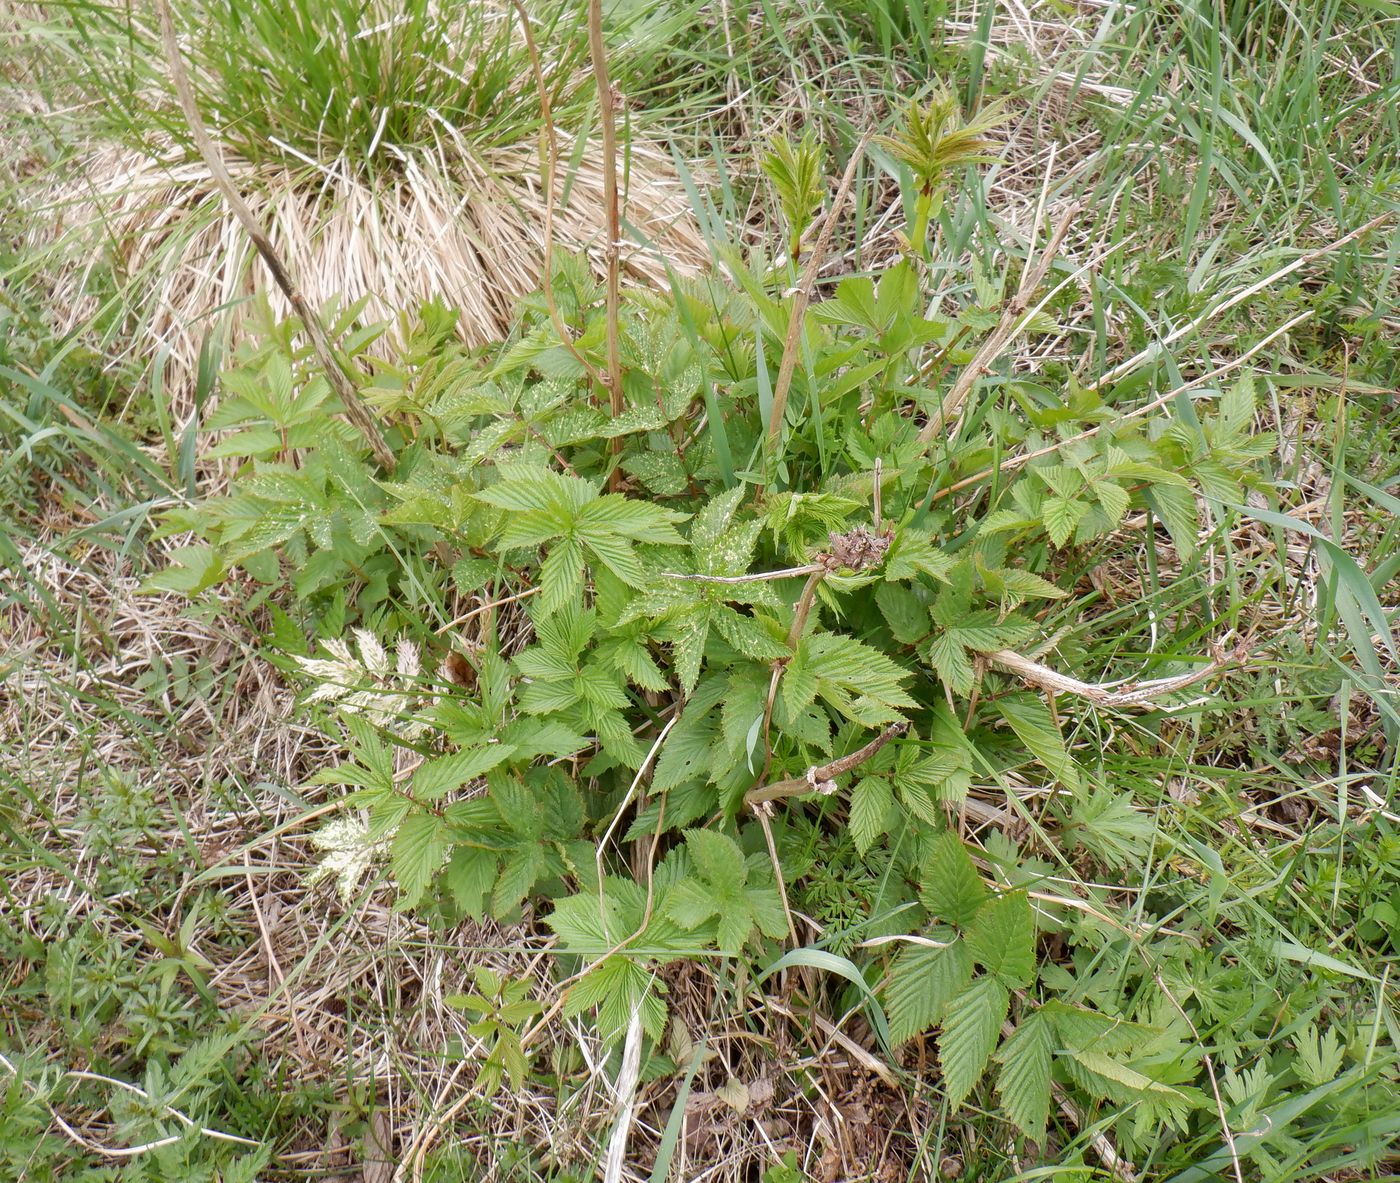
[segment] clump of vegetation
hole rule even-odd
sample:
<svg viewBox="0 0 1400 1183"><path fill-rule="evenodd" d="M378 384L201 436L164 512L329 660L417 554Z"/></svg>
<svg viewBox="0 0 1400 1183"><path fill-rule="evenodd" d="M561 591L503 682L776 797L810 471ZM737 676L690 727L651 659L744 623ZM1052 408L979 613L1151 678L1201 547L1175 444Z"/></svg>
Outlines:
<svg viewBox="0 0 1400 1183"><path fill-rule="evenodd" d="M932 315L931 227L950 168L985 156L987 120L963 129L940 96L911 110L891 144L909 168L919 216L905 256L874 275L846 278L808 308L805 287L781 295L808 250L813 216L828 190L813 143L777 143L765 161L787 220L789 245L775 265L733 262L736 282L678 282L671 296L631 297L616 327L624 389L620 414L588 397L609 367L606 301L580 261L565 264L501 351L478 358L452 346L451 318L430 308L392 380L362 390L398 435L396 471L379 475L354 431L334 424L329 390L286 324L230 374L217 454L242 461L230 494L170 515L167 529L200 535L152 585L196 591L236 572L346 620L346 587L354 588L358 638L295 657L315 702L335 704L346 758L312 778L352 790L319 842L347 900L382 859L398 887L400 907L507 922L541 911L569 982L557 1005L648 1066L667 1056L667 974L680 962L719 956L745 968L732 1006L776 971L804 969L803 1002L832 1019L854 1003L889 1063L932 1028L944 1102L995 1110L1032 1146L1070 1146L1101 1128L1124 1153L1183 1165L1217 1153L1239 1158L1221 1090L1255 1098L1232 1067L1239 1055L1277 1055L1277 1033L1239 1029L1229 1050L1202 1045L1201 1026L1223 1032L1185 977L1196 939L1165 935L1178 904L1143 895L1139 875L1180 843L1075 732L1109 714L1147 711L1162 726L1249 651L1252 615L1242 604L1213 621L1208 570L1231 559L1236 527L1262 518L1305 529L1273 508L1272 436L1258 429L1258 378L1207 374L1128 409L1113 383L1054 391L1014 375L976 401L977 376L1015 333L1054 326L1038 287L1074 211L1013 283L982 278L975 302ZM1174 630L1202 637L1196 652L1170 644L1091 684L1059 671L1055 658L1105 646L1080 590L1102 565L1105 541L1127 530L1196 597L1176 607ZM498 984L477 999L488 1083L525 1078L538 1007ZM1328 1052L1328 1080L1362 1063L1360 1026ZM1087 965L1106 960L1133 988L1109 998L1087 988ZM1353 612L1387 630L1373 597L1348 574ZM482 621L469 642L447 651L439 639L467 620ZM1312 1087L1307 1072L1273 1078L1285 1097ZM1131 918L1115 919L1117 894L1138 899Z"/></svg>
<svg viewBox="0 0 1400 1183"><path fill-rule="evenodd" d="M314 290L333 349L275 301L249 300L228 363L202 345L190 406L172 401L161 364L146 387L53 329L45 290L20 283L0 294L0 570L0 961L0 1170L34 1178L293 1179L310 1170L423 1178L845 1178L1341 1180L1385 1171L1397 1131L1394 621L1396 438L1381 398L1393 299L1384 213L1388 147L1365 126L1392 86L1369 19L1342 50L1337 15L1186 3L1016 24L996 5L643 5L593 3L591 33L628 31L609 63L627 95L727 95L684 118L750 145L716 156L712 185L679 169L714 267L626 287L607 221L536 225L517 298L498 302L498 342L474 345L467 306L395 289L382 308ZM290 8L286 36L263 7L211 5L182 39L206 116L243 179L271 167L397 186L455 154L464 126L539 191L579 184L596 95L575 9L530 7L537 58L521 44L515 8L409 9L373 23L334 1ZM133 151L191 152L147 14L82 7L43 26L69 64L53 78L143 96L133 113L83 111L83 126L129 127ZM630 103L617 113L624 215L630 131L656 116ZM442 69L467 25L479 35L477 73ZM121 334L153 310L116 299L102 323ZM223 216L198 166L186 163L206 220ZM139 289L93 272L83 297ZM36 274L45 257L4 257L0 273ZM1322 135L1357 148L1332 160Z"/></svg>

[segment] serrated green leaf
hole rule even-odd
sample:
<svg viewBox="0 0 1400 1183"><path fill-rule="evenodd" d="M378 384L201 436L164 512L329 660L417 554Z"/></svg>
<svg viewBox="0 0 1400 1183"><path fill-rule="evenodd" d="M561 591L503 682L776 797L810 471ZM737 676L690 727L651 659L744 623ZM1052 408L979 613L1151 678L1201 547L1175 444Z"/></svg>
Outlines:
<svg viewBox="0 0 1400 1183"><path fill-rule="evenodd" d="M1215 418L1217 430L1222 433L1224 442L1247 435L1252 427L1256 409L1256 396L1253 375L1246 372L1229 388L1220 397Z"/></svg>
<svg viewBox="0 0 1400 1183"><path fill-rule="evenodd" d="M565 996L564 1014L573 1017L597 1007L599 1031L605 1041L612 1042L622 1037L635 1014L639 1017L644 1031L656 1042L664 1037L666 1010L654 987L654 972L625 955L615 955L608 958L572 987Z"/></svg>
<svg viewBox="0 0 1400 1183"><path fill-rule="evenodd" d="M471 748L448 756L424 762L414 773L412 781L413 796L419 800L432 801L491 770L510 759L516 752L511 744L497 743L477 748Z"/></svg>
<svg viewBox="0 0 1400 1183"><path fill-rule="evenodd" d="M751 734L757 740L756 727L761 725L765 709L770 675L768 671L753 667L737 667L729 676L725 694L721 704L721 730L724 747L730 755L743 759L747 758Z"/></svg>
<svg viewBox="0 0 1400 1183"><path fill-rule="evenodd" d="M751 660L769 662L789 656L790 652L785 644L771 636L758 621L725 605L712 605L711 621L728 643L740 653Z"/></svg>
<svg viewBox="0 0 1400 1183"><path fill-rule="evenodd" d="M192 598L220 581L227 572L221 557L213 547L201 544L177 547L170 552L170 564L145 580L141 586L142 591L172 591Z"/></svg>
<svg viewBox="0 0 1400 1183"><path fill-rule="evenodd" d="M716 545L729 527L735 513L747 490L746 486L740 484L711 498L693 520L690 529L690 542L697 555L703 555Z"/></svg>
<svg viewBox="0 0 1400 1183"><path fill-rule="evenodd" d="M636 478L644 488L653 493L665 497L675 497L686 493L690 485L688 474L680 458L672 453L643 452L629 454L622 462L623 471Z"/></svg>
<svg viewBox="0 0 1400 1183"><path fill-rule="evenodd" d="M884 994L893 1042L902 1043L939 1023L949 1002L967 987L972 971L972 960L961 940L956 938L941 948L917 945L904 949L895 960Z"/></svg>
<svg viewBox="0 0 1400 1183"><path fill-rule="evenodd" d="M684 831L688 852L696 869L714 885L729 888L741 888L747 880L747 870L744 855L737 843L727 836L712 830L690 829Z"/></svg>
<svg viewBox="0 0 1400 1183"><path fill-rule="evenodd" d="M989 892L959 837L950 830L945 830L934 839L921 869L920 895L925 906L932 915L960 928L970 925L990 898Z"/></svg>
<svg viewBox="0 0 1400 1183"><path fill-rule="evenodd" d="M443 882L459 908L478 921L485 916L485 901L497 879L499 870L499 859L495 852L472 846L457 846L443 873Z"/></svg>
<svg viewBox="0 0 1400 1183"><path fill-rule="evenodd" d="M927 606L911 591L895 583L886 582L879 585L875 594L877 605L885 619L895 640L903 644L917 644L931 631L932 625Z"/></svg>
<svg viewBox="0 0 1400 1183"><path fill-rule="evenodd" d="M1030 693L1018 693L998 700L997 709L1017 736L1039 762L1064 784L1072 789L1078 788L1080 781L1078 768L1066 748L1061 733L1045 703Z"/></svg>
<svg viewBox="0 0 1400 1183"><path fill-rule="evenodd" d="M646 502L626 498L619 494L607 494L584 506L577 516L576 525L578 536L590 542L601 537L627 538L633 541L665 545L684 545L685 540L675 531L674 524L684 520L687 515Z"/></svg>
<svg viewBox="0 0 1400 1183"><path fill-rule="evenodd" d="M1051 1095L1051 1065L1054 1041L1051 1025L1039 1011L1034 1011L1024 1017L998 1051L996 1058L1001 1065L997 1083L997 1091L1007 1117L1035 1142L1044 1143Z"/></svg>
<svg viewBox="0 0 1400 1183"><path fill-rule="evenodd" d="M440 817L430 813L415 813L404 818L395 834L391 848L391 860L394 877L401 893L398 907L407 908L417 904L434 875L442 866L447 847L446 825Z"/></svg>
<svg viewBox="0 0 1400 1183"><path fill-rule="evenodd" d="M1145 495L1151 507L1166 527L1176 548L1183 558L1194 554L1198 545L1199 516L1195 495L1190 489L1173 485L1155 484L1146 489Z"/></svg>
<svg viewBox="0 0 1400 1183"><path fill-rule="evenodd" d="M1035 928L1034 919L1025 891L1016 891L998 897L985 904L977 913L966 933L968 948L975 960L1009 989L1026 987L1034 980L1035 964Z"/></svg>
<svg viewBox="0 0 1400 1183"><path fill-rule="evenodd" d="M925 651L927 660L942 681L956 694L969 694L973 688L975 681L974 670L967 650L954 631L945 629L933 637Z"/></svg>
<svg viewBox="0 0 1400 1183"><path fill-rule="evenodd" d="M783 907L781 896L776 886L758 886L748 888L745 893L755 922L763 934L773 939L779 939L789 934L787 915Z"/></svg>
<svg viewBox="0 0 1400 1183"><path fill-rule="evenodd" d="M754 928L752 912L747 906L741 906L737 900L729 900L728 905L720 909L716 935L716 945L723 952L731 956L737 956L747 941Z"/></svg>
<svg viewBox="0 0 1400 1183"><path fill-rule="evenodd" d="M1091 1047L1105 1054L1123 1053L1140 1044L1151 1034L1151 1030L1139 1024L1107 1016L1081 1006L1072 1005L1057 999L1051 999L1040 1009L1046 1018L1053 1022L1060 1046L1071 1053Z"/></svg>
<svg viewBox="0 0 1400 1183"><path fill-rule="evenodd" d="M693 705L687 707L681 718L665 741L655 767L652 785L654 792L665 792L693 778L710 779L715 729L715 723L710 711L696 709Z"/></svg>
<svg viewBox="0 0 1400 1183"><path fill-rule="evenodd" d="M720 901L708 885L699 881L687 879L676 885L669 894L667 901L667 915L678 924L689 929L694 929L706 923L720 911Z"/></svg>
<svg viewBox="0 0 1400 1183"><path fill-rule="evenodd" d="M929 535L906 527L898 533L889 550L884 567L884 575L887 580L908 580L919 574L923 574L941 582L946 580L953 563L948 555L934 546Z"/></svg>
<svg viewBox="0 0 1400 1183"><path fill-rule="evenodd" d="M1185 1096L1179 1090L1155 1080L1100 1052L1091 1050L1081 1050L1073 1053L1073 1059L1094 1074L1112 1082L1133 1093L1155 1093L1178 1098Z"/></svg>
<svg viewBox="0 0 1400 1183"><path fill-rule="evenodd" d="M881 652L849 636L831 633L816 633L803 639L784 676L784 690L795 689L804 677L815 679L814 688L817 695L847 718L867 726L876 726L901 718L899 711L917 705L900 684L911 675Z"/></svg>
<svg viewBox="0 0 1400 1183"><path fill-rule="evenodd" d="M1126 514L1130 503L1130 493L1121 486L1109 480L1100 480L1093 485L1094 494L1102 507L1110 525L1116 527Z"/></svg>
<svg viewBox="0 0 1400 1183"><path fill-rule="evenodd" d="M595 891L557 899L552 913L546 921L568 951L589 957L597 957L612 950L618 943L637 934L646 915L647 890L630 879L609 876L605 881L602 895ZM660 955L691 944L670 921L660 919L667 903L663 900L655 902L652 919L643 932L629 947L632 951Z"/></svg>
<svg viewBox="0 0 1400 1183"><path fill-rule="evenodd" d="M864 856L880 835L886 832L888 815L894 800L889 780L882 776L868 776L857 781L851 790L850 819L851 836L858 852Z"/></svg>
<svg viewBox="0 0 1400 1183"><path fill-rule="evenodd" d="M983 1074L1009 1010L1009 995L1006 989L991 976L977 979L949 1004L943 1022L939 1043L939 1056L945 1091L950 1105L956 1107L967 1097Z"/></svg>
<svg viewBox="0 0 1400 1183"><path fill-rule="evenodd" d="M499 918L506 916L524 900L540 877L543 870L544 854L542 847L531 844L516 847L505 861L492 896L492 913Z"/></svg>
<svg viewBox="0 0 1400 1183"><path fill-rule="evenodd" d="M581 546L573 539L564 539L552 547L541 565L538 610L542 615L548 615L568 605L581 603L583 588L583 556Z"/></svg>
<svg viewBox="0 0 1400 1183"><path fill-rule="evenodd" d="M670 645L677 676L683 692L688 695L694 691L699 678L705 644L708 638L710 623L710 605L703 605L683 616L678 637Z"/></svg>
<svg viewBox="0 0 1400 1183"><path fill-rule="evenodd" d="M1044 499L1041 509L1042 519L1049 537L1055 548L1063 547L1089 509L1089 503L1078 500L1072 500L1059 496L1049 496Z"/></svg>
<svg viewBox="0 0 1400 1183"><path fill-rule="evenodd" d="M500 465L498 470L504 478L475 495L478 500L495 507L517 513L532 512L559 516L566 524L587 504L598 498L597 488L590 482L542 468L525 465Z"/></svg>
<svg viewBox="0 0 1400 1183"><path fill-rule="evenodd" d="M806 638L806 667L822 681L834 682L862 695L897 706L913 708L917 705L902 688L901 683L909 679L911 674L878 650L844 634L819 633Z"/></svg>

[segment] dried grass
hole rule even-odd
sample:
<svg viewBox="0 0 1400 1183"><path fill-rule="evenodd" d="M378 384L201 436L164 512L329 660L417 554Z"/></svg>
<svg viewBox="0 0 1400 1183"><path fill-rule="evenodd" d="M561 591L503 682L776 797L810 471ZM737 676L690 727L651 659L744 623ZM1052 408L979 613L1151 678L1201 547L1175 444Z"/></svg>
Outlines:
<svg viewBox="0 0 1400 1183"><path fill-rule="evenodd" d="M528 923L508 929L470 924L445 933L391 910L386 891L347 914L327 890L307 891L303 873L317 860L303 828L268 836L301 813L284 794L331 757L322 736L294 722L294 692L257 656L255 638L224 622L238 613L190 618L176 597L139 594L135 571L114 555L95 551L81 566L36 543L23 551L24 571L0 571L3 581L30 581L54 598L58 619L94 621L77 662L40 619L13 606L0 619L0 639L18 664L0 683L0 772L50 790L54 834L80 839L81 766L90 759L147 779L154 768L149 735L172 798L249 939L215 966L212 981L223 1005L258 1019L270 1055L287 1057L293 1078L369 1086L385 1110L384 1145L412 1177L411 1151L474 1090L471 1063L451 1064L444 1054L454 1039L473 1049L461 1015L443 1002L483 963L552 991L545 937ZM861 1049L872 1045L858 1018L824 1027L807 1013L796 974L750 1010L711 969L690 962L665 971L676 1058L683 1063L703 1036L709 1050L688 1099L675 1168L685 1180L747 1179L792 1147L809 1178L909 1178L916 1148L937 1115L883 1086ZM477 173L448 180L425 164L409 167L384 191L341 175L239 168L236 174L315 304L370 295L367 317L387 316L433 294L463 310L463 334L480 342L503 333L513 300L537 287L542 221L534 155L511 149ZM219 210L204 170L106 148L89 158L89 180L59 193L66 234L97 229L111 236L125 268L158 295L146 338L170 346L173 366L189 373L213 309L268 288L235 224ZM557 1095L536 1084L472 1102L470 1127L441 1133L478 1159L482 1179L501 1177L495 1159L504 1142L548 1148L555 1162L590 1164L607 1135L611 1070L593 1036L578 1026L558 1024L540 1055L558 1055L567 1087ZM1045 178L1091 168L1092 138L1050 149L1039 114L1025 110L992 187L1000 215L1029 242ZM629 214L682 268L700 265L704 248L657 155L634 152ZM643 1083L624 1177L646 1177L677 1094L676 1077ZM601 259L600 173L587 155L558 223L561 241ZM229 675L220 701L153 702L140 676L174 657ZM100 904L46 868L34 867L0 904L37 935L44 895L65 891L76 914ZM994 28L993 47L1029 43L1045 69L1076 43L1067 24L1030 21L1019 3ZM352 1172L365 1155L330 1128L309 1129L283 1165ZM1129 538L1100 575L1109 601L1142 596L1142 548ZM1291 537L1283 560L1305 603L1315 598L1321 574L1311 550ZM1030 367L1073 351L1073 324L1019 348L1016 365ZM1307 475L1307 519L1322 520L1328 474L1316 465ZM213 806L214 779L248 784L241 812ZM627 260L634 280L657 283L664 276L656 255L634 250ZM1274 547L1268 532L1242 525L1230 542L1243 555ZM1251 624L1262 632L1294 626L1273 602L1257 605ZM1105 245L1070 237L1063 255L1076 268ZM83 262L75 259L63 276L63 299L82 292ZM1365 522L1347 518L1348 544L1364 552ZM1171 544L1159 539L1159 575L1176 574ZM149 733L122 722L122 715L153 723ZM146 949L133 926L128 947Z"/></svg>
<svg viewBox="0 0 1400 1183"><path fill-rule="evenodd" d="M255 652L255 638L225 623L234 613L193 619L176 596L142 594L131 566L108 552L94 552L83 565L61 557L40 542L22 548L23 569L0 571L6 585L30 587L48 597L60 621L87 621L77 660L38 616L11 605L0 619L0 634L13 661L0 686L0 776L28 786L48 816L49 845L73 876L39 864L12 880L0 908L7 921L45 940L43 899L57 894L75 921L101 911L135 963L154 960L155 952L121 904L92 894L93 870L82 819L95 769L109 769L155 789L170 830L128 851L134 866L152 864L165 846L193 840L204 867L194 868L163 926L175 933L197 872L213 878L245 940L199 943L214 963L209 982L223 1007L264 1031L263 1052L286 1061L293 1080L371 1087L396 1129L409 1130L460 1083L445 1055L452 1039L474 1048L462 1016L443 1001L466 986L475 965L492 965L511 976L533 974L546 989L548 975L529 930L470 925L446 934L393 911L387 888L349 912L326 889L308 891L303 873L317 861L292 791L332 756L320 734L294 722L294 693ZM181 660L214 676L224 693L181 701L152 694L145 676ZM293 1160L331 1168L359 1162L353 1146L332 1153L334 1129L308 1129ZM500 1108L502 1137L550 1100L521 1092ZM98 1144L110 1139L102 1124L69 1115Z"/></svg>
<svg viewBox="0 0 1400 1183"><path fill-rule="evenodd" d="M397 174L368 176L351 170L232 165L234 177L312 305L323 308L366 299L365 320L392 322L434 297L460 312L459 332L473 346L500 339L508 333L517 300L540 287L545 197L534 152L515 147L488 150L450 165L406 154ZM267 299L279 317L290 312L231 213L225 210L203 165L106 145L86 155L80 179L66 182L42 198L52 238L61 237L68 250L55 278L54 305L68 309L69 329L93 313L90 277L104 239L129 285L128 300L141 324L131 348L142 357L169 350L168 381L187 403L202 341L229 309L222 331L236 341L248 315L248 298ZM625 272L633 283L665 284L667 265L682 274L694 274L708 257L678 184L659 148L633 144L625 214L649 245L630 244L624 252ZM585 148L577 167L557 185L555 223L558 248L585 252L602 272L602 174L594 153ZM397 344L391 330L385 348Z"/></svg>

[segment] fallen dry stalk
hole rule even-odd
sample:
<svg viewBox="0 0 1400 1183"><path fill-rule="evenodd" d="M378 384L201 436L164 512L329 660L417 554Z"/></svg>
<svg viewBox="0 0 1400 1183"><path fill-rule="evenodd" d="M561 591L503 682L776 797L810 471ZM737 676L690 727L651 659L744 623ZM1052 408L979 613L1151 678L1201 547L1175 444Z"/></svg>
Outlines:
<svg viewBox="0 0 1400 1183"><path fill-rule="evenodd" d="M520 23L536 87L541 116L543 140L541 156L544 176L544 204L542 291L546 307L557 336L582 367L596 387L603 388L607 385L606 379L576 345L559 310L554 287L554 210L557 168L559 155L557 130L554 121L552 103L545 80L540 56L530 25L530 19L521 0L511 0ZM604 187L606 192L611 172L604 169Z"/></svg>
<svg viewBox="0 0 1400 1183"><path fill-rule="evenodd" d="M333 346L319 318L298 289L266 233L236 189L220 153L210 137L202 119L190 80L182 61L169 0L156 0L167 63L185 118L198 149L220 193L234 213L303 326L321 365L345 412L364 437L381 469L392 470L396 461L375 418L361 399L357 384Z"/></svg>
<svg viewBox="0 0 1400 1183"><path fill-rule="evenodd" d="M949 421L955 419L978 380L1014 336L1024 327L1032 298L1047 274L1068 231L1083 207L1079 202L1066 212L1037 261L1024 272L1015 295L1007 305L997 325L959 376L919 434L920 441L927 445L941 432Z"/></svg>
<svg viewBox="0 0 1400 1183"><path fill-rule="evenodd" d="M702 574L678 572L661 572L661 577L693 582L709 583L719 585L743 585L752 583L804 576L827 570L825 564L817 563L810 563L802 566L765 572L754 573L737 576L718 576Z"/></svg>
<svg viewBox="0 0 1400 1183"><path fill-rule="evenodd" d="M880 734L857 751L824 764L811 767L803 774L754 789L745 794L744 805L750 809L759 804L792 796L816 793L826 794L835 791L835 778L850 771L872 757L891 740L904 734L910 725L905 721L900 721L889 726Z"/></svg>
<svg viewBox="0 0 1400 1183"><path fill-rule="evenodd" d="M639 1004L630 1018L625 1038L622 1060L616 1086L618 1115L615 1127L608 1145L602 1183L621 1183L626 1160L627 1145L637 1108L637 1093L640 1076L641 1047L643 1035Z"/></svg>
<svg viewBox="0 0 1400 1183"><path fill-rule="evenodd" d="M1052 694L1070 694L1104 708L1121 709L1148 707L1157 699L1205 680L1227 666L1243 660L1249 650L1243 642L1231 654L1219 649L1207 665L1191 673L1165 678L1111 685L1084 682L1027 657L1009 650L1000 650L986 654L986 658L993 664Z"/></svg>
<svg viewBox="0 0 1400 1183"><path fill-rule="evenodd" d="M603 31L602 0L588 0L588 30L590 54L599 101L603 162L603 187L606 218L606 339L607 361L606 384L611 415L616 419L624 410L619 341L621 216L617 177L617 143L615 110L620 98L609 77ZM621 472L615 468L609 479L611 490L615 492L620 488ZM611 440L611 450L614 456L620 455L623 441L620 436Z"/></svg>

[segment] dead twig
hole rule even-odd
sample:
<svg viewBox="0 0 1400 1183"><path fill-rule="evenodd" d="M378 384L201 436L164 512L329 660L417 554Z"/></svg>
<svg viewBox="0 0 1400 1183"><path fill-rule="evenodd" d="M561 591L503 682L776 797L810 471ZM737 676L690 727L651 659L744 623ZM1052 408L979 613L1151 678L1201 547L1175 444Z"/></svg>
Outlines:
<svg viewBox="0 0 1400 1183"><path fill-rule="evenodd" d="M639 1001L630 1018L625 1037L622 1059L616 1086L618 1114L617 1121L608 1145L603 1175L603 1183L621 1183L626 1160L626 1150L637 1107L637 1091L640 1078L640 1059L643 1034Z"/></svg>
<svg viewBox="0 0 1400 1183"><path fill-rule="evenodd" d="M375 417L360 398L357 384L348 367L335 350L319 318L299 290L261 225L236 189L220 152L210 137L201 116L191 82L183 64L174 23L168 0L156 0L167 64L190 132L218 190L234 213L303 326L319 362L346 415L365 438L377 463L386 471L394 468L395 459Z"/></svg>
<svg viewBox="0 0 1400 1183"><path fill-rule="evenodd" d="M754 811L758 819L764 836L789 933L795 947L800 943L786 888L781 861L778 853L769 818L772 810L772 803L765 802L759 804Z"/></svg>
<svg viewBox="0 0 1400 1183"><path fill-rule="evenodd" d="M830 794L836 790L835 779L870 759L891 740L906 733L909 725L905 720L889 725L881 734L856 751L824 764L813 766L800 776L788 778L749 791L744 798L744 805L751 809L762 803L792 796L811 794Z"/></svg>
<svg viewBox="0 0 1400 1183"><path fill-rule="evenodd" d="M761 572L736 576L718 576L677 572L660 572L661 577L687 581L726 585L742 585L757 582L789 578L813 574L827 569L824 564L812 563L802 566L767 572Z"/></svg>
<svg viewBox="0 0 1400 1183"><path fill-rule="evenodd" d="M1119 709L1148 707L1157 699L1205 680L1227 666L1240 663L1249 653L1248 645L1240 644L1230 654L1219 648L1205 666L1189 673L1166 678L1109 685L1085 682L1010 650L998 650L985 655L991 663L1052 694L1070 694L1104 708Z"/></svg>
<svg viewBox="0 0 1400 1183"><path fill-rule="evenodd" d="M534 595L540 591L540 587L532 587L518 593L485 603L474 608L439 627L435 631L435 635L440 635L474 618L495 608L519 601Z"/></svg>
<svg viewBox="0 0 1400 1183"><path fill-rule="evenodd" d="M542 292L549 315L557 336L582 367L592 383L600 389L607 385L606 379L576 345L559 310L554 289L554 209L559 152L557 130L553 118L552 103L545 80L540 56L530 25L530 20L521 0L511 0L520 22L540 105L543 141L541 154L544 176L545 199L544 203Z"/></svg>
<svg viewBox="0 0 1400 1183"><path fill-rule="evenodd" d="M603 184L607 239L605 249L606 275L606 334L607 368L605 380L611 414L616 419L624 410L619 341L621 214L617 178L617 142L615 110L621 98L609 78L603 30L602 0L589 0L587 19L590 55L599 102L603 160ZM621 486L621 471L615 467L609 478L610 490L616 492ZM620 454L623 440L616 436L610 444L614 456Z"/></svg>
<svg viewBox="0 0 1400 1183"><path fill-rule="evenodd" d="M949 421L957 417L976 383L1013 337L1019 333L1029 319L1030 302L1049 270L1068 231L1083 207L1081 203L1076 203L1065 214L1036 263L1026 268L1014 297L1007 305L997 325L959 376L939 407L920 431L919 440L925 444L930 443L944 428Z"/></svg>

